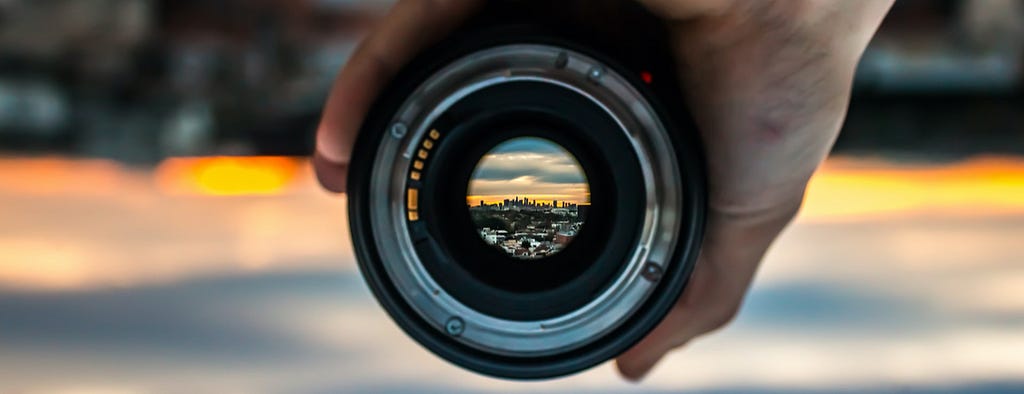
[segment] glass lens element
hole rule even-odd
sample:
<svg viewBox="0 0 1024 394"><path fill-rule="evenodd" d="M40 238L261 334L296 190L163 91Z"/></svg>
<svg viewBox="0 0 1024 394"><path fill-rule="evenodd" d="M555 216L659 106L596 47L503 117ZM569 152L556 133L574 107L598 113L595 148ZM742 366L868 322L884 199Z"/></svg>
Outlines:
<svg viewBox="0 0 1024 394"><path fill-rule="evenodd" d="M467 189L467 204L477 231L485 243L501 250L514 258L525 259L537 259L556 254L567 246L581 229L588 213L590 197L589 186L581 166L572 154L554 142L537 137L521 137L502 142L486 154L476 166Z"/></svg>

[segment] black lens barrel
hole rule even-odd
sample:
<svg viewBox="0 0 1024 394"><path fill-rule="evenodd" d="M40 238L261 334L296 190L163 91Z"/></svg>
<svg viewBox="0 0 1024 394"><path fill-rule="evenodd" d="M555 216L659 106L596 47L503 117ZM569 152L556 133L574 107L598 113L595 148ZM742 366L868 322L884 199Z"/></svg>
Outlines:
<svg viewBox="0 0 1024 394"><path fill-rule="evenodd" d="M503 378L532 379L560 376L582 370L614 357L637 342L659 322L676 301L692 271L703 234L706 186L699 138L680 91L663 24L632 1L569 1L563 2L490 1L483 11L450 37L414 58L379 96L360 130L349 171L348 198L351 233L360 269L379 302L406 333L439 356L468 369ZM477 324L453 315L452 325L433 322L409 302L411 289L398 285L375 239L375 211L388 196L373 194L374 164L389 159L379 157L383 140L390 138L396 112L427 79L455 61L492 48L523 44L562 48L598 60L603 66L594 70L622 75L644 99L667 131L679 178L674 181L682 194L680 206L663 207L678 216L680 230L664 269L650 293L622 323L579 346L540 354L491 351L466 344L460 326ZM403 172L409 203L406 225L416 260L446 295L478 313L513 322L540 321L570 314L594 302L596 297L625 275L625 262L635 255L650 209L649 180L643 163L654 159L638 155L631 140L605 108L568 87L525 80L485 87L457 100L426 127L424 152L411 151L413 158ZM563 147L577 158L590 186L591 204L585 225L575 239L560 253L534 261L515 260L481 241L466 206L466 186L482 156L502 142L519 137L542 137Z"/></svg>

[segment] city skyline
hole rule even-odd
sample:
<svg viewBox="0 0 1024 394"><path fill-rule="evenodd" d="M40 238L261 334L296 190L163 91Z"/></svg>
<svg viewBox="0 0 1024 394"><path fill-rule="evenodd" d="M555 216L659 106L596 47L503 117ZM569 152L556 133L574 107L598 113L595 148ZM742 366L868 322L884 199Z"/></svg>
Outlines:
<svg viewBox="0 0 1024 394"><path fill-rule="evenodd" d="M510 140L500 144L482 158L472 176L467 192L467 203L472 206L477 205L482 200L487 204L494 204L517 197L550 202L556 200L579 204L589 203L590 199L588 183L580 165L572 155L554 142L534 137L524 137Z"/></svg>
<svg viewBox="0 0 1024 394"><path fill-rule="evenodd" d="M554 202L558 202L559 208L563 203L568 203L574 205L590 205L589 200L585 201L577 201L569 199L557 198L561 195L547 196L549 195L511 195L507 196L467 196L467 204L471 206L478 206L482 200L485 205L489 205L502 203L506 200L518 200L522 201L527 199L532 203L537 202L545 204L550 204Z"/></svg>

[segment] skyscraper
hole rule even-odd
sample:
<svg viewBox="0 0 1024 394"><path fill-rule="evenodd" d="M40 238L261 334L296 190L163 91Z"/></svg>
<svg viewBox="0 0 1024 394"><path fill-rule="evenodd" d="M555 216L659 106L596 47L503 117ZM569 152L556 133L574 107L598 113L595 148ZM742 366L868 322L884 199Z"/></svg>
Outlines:
<svg viewBox="0 0 1024 394"><path fill-rule="evenodd" d="M581 220L586 220L587 216L589 212L590 205L588 204L580 204L576 206L577 212L577 217Z"/></svg>

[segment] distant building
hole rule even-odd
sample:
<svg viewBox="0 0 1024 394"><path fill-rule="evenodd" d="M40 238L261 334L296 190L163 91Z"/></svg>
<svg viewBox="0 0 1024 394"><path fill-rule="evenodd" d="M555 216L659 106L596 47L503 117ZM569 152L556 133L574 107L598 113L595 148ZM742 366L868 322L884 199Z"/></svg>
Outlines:
<svg viewBox="0 0 1024 394"><path fill-rule="evenodd" d="M565 201L552 200L546 201L517 196L513 199L505 199L489 204L483 200L470 208L474 213L474 220L484 226L484 220L499 220L504 224L498 227L506 230L500 230L491 226L478 228L480 237L488 244L501 250L511 256L519 258L539 258L553 255L563 249L577 234L589 212L589 204L579 205Z"/></svg>
<svg viewBox="0 0 1024 394"><path fill-rule="evenodd" d="M589 212L590 206L590 204L579 204L576 206L577 214L577 218L581 221L585 221Z"/></svg>
<svg viewBox="0 0 1024 394"><path fill-rule="evenodd" d="M572 230L563 232L561 231L555 234L553 242L554 244L563 246L566 245L575 237L576 233Z"/></svg>

